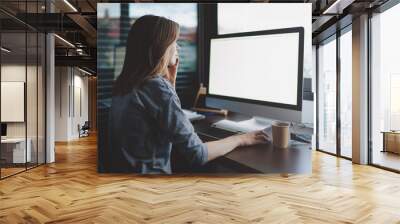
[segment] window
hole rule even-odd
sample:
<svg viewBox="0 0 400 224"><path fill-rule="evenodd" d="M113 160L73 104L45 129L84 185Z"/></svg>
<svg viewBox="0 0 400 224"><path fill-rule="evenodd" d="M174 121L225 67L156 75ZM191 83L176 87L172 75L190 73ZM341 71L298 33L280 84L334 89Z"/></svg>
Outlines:
<svg viewBox="0 0 400 224"><path fill-rule="evenodd" d="M340 151L342 156L350 158L352 157L352 37L351 26L349 26L347 30L344 30L340 37L340 123L340 144L341 142Z"/></svg>
<svg viewBox="0 0 400 224"><path fill-rule="evenodd" d="M318 127L319 132L318 135L318 149L327 152L336 154L337 149L336 140L337 133L336 116L336 97L337 93L336 88L337 78L336 61L336 36L333 36L324 43L320 44L318 50L318 62L319 66L318 77L318 114L319 118Z"/></svg>
<svg viewBox="0 0 400 224"><path fill-rule="evenodd" d="M317 145L319 150L334 154L341 157L351 159L352 155L352 76L352 25L350 24L319 44L318 53L318 62L319 67L318 72L318 100L317 104L318 112L318 133Z"/></svg>
<svg viewBox="0 0 400 224"><path fill-rule="evenodd" d="M398 74L391 74L390 87L390 129L393 130L400 130L400 102L399 98L400 94L400 73Z"/></svg>
<svg viewBox="0 0 400 224"><path fill-rule="evenodd" d="M384 144L384 137L383 132L400 130L400 64L398 60L400 57L400 32L398 24L400 20L400 3L381 13L374 14L371 20L371 33L372 37L371 62L372 69L371 74L371 93L370 102L371 106L370 115L370 129L372 145L371 159L373 164L397 170L400 170L400 155L392 150L386 148ZM400 147L399 140L395 140L395 149Z"/></svg>

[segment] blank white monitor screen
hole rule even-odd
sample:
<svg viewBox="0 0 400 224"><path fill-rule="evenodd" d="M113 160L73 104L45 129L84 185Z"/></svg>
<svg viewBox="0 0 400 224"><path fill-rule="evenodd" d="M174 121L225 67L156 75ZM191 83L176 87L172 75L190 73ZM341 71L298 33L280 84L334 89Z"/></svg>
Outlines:
<svg viewBox="0 0 400 224"><path fill-rule="evenodd" d="M299 32L292 32L290 33L284 33L250 36L218 38L211 40L210 57L209 90L209 94L223 96L245 99L276 103L296 106L298 101L299 49Z"/></svg>

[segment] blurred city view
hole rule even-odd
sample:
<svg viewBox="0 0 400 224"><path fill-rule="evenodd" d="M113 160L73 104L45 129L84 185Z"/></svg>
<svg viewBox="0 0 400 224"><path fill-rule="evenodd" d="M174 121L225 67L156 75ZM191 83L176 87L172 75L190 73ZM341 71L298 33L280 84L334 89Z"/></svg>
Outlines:
<svg viewBox="0 0 400 224"><path fill-rule="evenodd" d="M195 73L197 70L197 5L192 3L188 4L169 4L161 3L157 4L135 3L103 3L98 5L98 19L97 23L98 29L98 93L99 107L109 107L111 102L112 92L112 88L114 81L119 75L125 59L125 51L126 41L131 25L141 16L150 14L159 16L163 16L173 20L180 24L180 37L178 41L180 60L180 65L178 70L176 90L181 100L183 105L190 103L193 94Z"/></svg>

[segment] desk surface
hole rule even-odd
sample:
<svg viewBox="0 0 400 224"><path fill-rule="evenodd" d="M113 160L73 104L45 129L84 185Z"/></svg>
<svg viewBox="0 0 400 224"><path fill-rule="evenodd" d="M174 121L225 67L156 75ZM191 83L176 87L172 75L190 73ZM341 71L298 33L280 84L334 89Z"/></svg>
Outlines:
<svg viewBox="0 0 400 224"><path fill-rule="evenodd" d="M381 131L381 133L386 134L391 134L400 135L400 131Z"/></svg>
<svg viewBox="0 0 400 224"><path fill-rule="evenodd" d="M259 145L244 147L240 147L223 156L223 158L218 159L218 163L221 163L234 169L242 170L246 172L263 173L311 173L312 166L311 153L311 144L303 143L291 140L288 148L284 149L276 148L270 143ZM211 116L207 116L206 119L194 122L195 129L203 140L207 141L214 140L206 137L208 136L207 129L209 129L211 124L224 118L223 116L213 115ZM239 120L249 119L248 117L237 114L232 114L227 117L227 119L238 121Z"/></svg>

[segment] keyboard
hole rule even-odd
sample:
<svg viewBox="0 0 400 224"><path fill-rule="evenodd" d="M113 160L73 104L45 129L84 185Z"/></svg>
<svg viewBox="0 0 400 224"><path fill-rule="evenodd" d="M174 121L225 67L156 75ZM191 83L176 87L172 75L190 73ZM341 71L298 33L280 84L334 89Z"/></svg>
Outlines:
<svg viewBox="0 0 400 224"><path fill-rule="evenodd" d="M312 143L312 136L313 135L307 134L291 133L291 139L294 140L306 143Z"/></svg>
<svg viewBox="0 0 400 224"><path fill-rule="evenodd" d="M211 141L221 139L238 134L241 134L237 132L234 132L210 126L211 127L208 127L204 130L197 132L200 138L204 141ZM306 134L291 133L291 139L297 141L307 143L311 143L312 139L312 135ZM268 133L271 135L272 137L272 133Z"/></svg>
<svg viewBox="0 0 400 224"><path fill-rule="evenodd" d="M223 129L212 127L208 127L208 128L197 133L201 138L205 138L208 140L215 140L225 138L234 135L238 134L239 133L228 131Z"/></svg>

